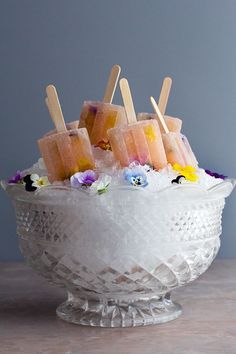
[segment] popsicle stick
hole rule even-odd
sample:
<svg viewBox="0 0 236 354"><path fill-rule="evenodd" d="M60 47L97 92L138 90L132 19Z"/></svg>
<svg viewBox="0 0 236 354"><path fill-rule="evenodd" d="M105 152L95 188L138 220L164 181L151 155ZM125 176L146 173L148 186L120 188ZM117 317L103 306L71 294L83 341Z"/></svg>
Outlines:
<svg viewBox="0 0 236 354"><path fill-rule="evenodd" d="M111 70L107 84L103 100L104 103L112 103L113 98L117 85L119 77L121 71L121 67L118 65L114 65Z"/></svg>
<svg viewBox="0 0 236 354"><path fill-rule="evenodd" d="M56 89L53 85L48 85L46 88L46 92L48 97L49 103L50 108L53 113L53 121L58 132L63 132L67 131L64 119L61 108L59 100Z"/></svg>
<svg viewBox="0 0 236 354"><path fill-rule="evenodd" d="M165 132L165 133L169 133L169 130L166 124L163 116L154 98L152 97L150 97L150 100L154 110L158 117L162 125Z"/></svg>
<svg viewBox="0 0 236 354"><path fill-rule="evenodd" d="M172 85L172 79L169 77L165 77L163 81L163 82L159 98L158 102L158 106L161 113L164 116L166 109L166 108L168 101L169 96L171 87Z"/></svg>
<svg viewBox="0 0 236 354"><path fill-rule="evenodd" d="M51 108L48 97L45 98L45 103L47 107L51 118L54 124L55 124L54 121L54 114Z"/></svg>
<svg viewBox="0 0 236 354"><path fill-rule="evenodd" d="M132 97L128 81L124 78L122 78L119 82L121 92L124 105L125 108L128 121L128 123L133 123L137 122L136 114L134 108Z"/></svg>

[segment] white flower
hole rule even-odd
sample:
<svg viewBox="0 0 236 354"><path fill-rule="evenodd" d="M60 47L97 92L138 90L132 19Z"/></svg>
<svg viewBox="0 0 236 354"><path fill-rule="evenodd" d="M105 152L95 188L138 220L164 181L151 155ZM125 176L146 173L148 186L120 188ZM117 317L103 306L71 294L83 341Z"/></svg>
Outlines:
<svg viewBox="0 0 236 354"><path fill-rule="evenodd" d="M103 174L101 174L97 180L92 184L90 188L90 192L93 194L97 194L95 193L101 194L106 192L108 187L110 184L112 179L111 176Z"/></svg>
<svg viewBox="0 0 236 354"><path fill-rule="evenodd" d="M33 181L32 186L37 188L38 189L42 188L43 187L50 185L50 183L47 176L44 176L40 177L36 174L31 174L30 179Z"/></svg>

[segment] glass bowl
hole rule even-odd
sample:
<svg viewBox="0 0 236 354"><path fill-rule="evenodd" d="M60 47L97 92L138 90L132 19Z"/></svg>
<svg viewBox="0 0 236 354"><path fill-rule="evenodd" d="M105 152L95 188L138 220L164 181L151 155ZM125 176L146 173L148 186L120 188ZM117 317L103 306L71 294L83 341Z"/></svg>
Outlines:
<svg viewBox="0 0 236 354"><path fill-rule="evenodd" d="M21 250L28 263L39 273L50 281L66 288L68 293L68 299L57 308L57 315L64 320L82 325L106 327L118 327L141 326L166 322L177 318L181 313L181 306L170 299L170 292L194 280L207 270L220 248L221 220L226 197L230 194L234 186L234 180L226 180L207 190L193 184L173 185L156 193L152 193L144 189L131 187L116 187L101 195L90 195L85 191L59 186L43 188L34 193L25 192L22 187L8 185L6 190L13 202L16 214L17 230Z"/></svg>

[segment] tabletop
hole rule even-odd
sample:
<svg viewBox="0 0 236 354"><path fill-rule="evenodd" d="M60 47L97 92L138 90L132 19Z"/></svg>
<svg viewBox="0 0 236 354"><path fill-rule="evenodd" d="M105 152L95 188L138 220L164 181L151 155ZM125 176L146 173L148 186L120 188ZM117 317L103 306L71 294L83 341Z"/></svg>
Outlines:
<svg viewBox="0 0 236 354"><path fill-rule="evenodd" d="M0 354L21 354L137 354L141 353L150 354L206 354L210 353L219 354L236 354L236 260L216 260L209 270L197 280L190 284L173 292L172 298L183 306L183 315L174 321L160 325L122 329L90 328L67 323L56 317L55 308L66 299L66 291L50 284L39 276L24 263L0 263Z"/></svg>

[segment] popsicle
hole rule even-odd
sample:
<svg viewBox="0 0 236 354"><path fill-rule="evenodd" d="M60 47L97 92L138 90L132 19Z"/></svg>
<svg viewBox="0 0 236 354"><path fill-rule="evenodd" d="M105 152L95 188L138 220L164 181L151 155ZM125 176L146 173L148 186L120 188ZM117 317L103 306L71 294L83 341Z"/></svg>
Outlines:
<svg viewBox="0 0 236 354"><path fill-rule="evenodd" d="M167 159L167 161L171 164L177 163L184 167L189 165L197 168L197 161L194 155L186 137L179 133L175 132L170 132L165 121L163 116L160 111L153 97L151 97L150 100L154 110L162 126L165 133L162 133L162 137L165 150ZM186 143L187 140L187 145Z"/></svg>
<svg viewBox="0 0 236 354"><path fill-rule="evenodd" d="M38 140L39 149L44 160L48 173L48 177L51 182L64 180L68 178L76 172L94 168L95 166L91 145L86 128L67 130L61 108L56 89L53 85L48 85L46 90L52 118L56 127L56 133L44 136Z"/></svg>
<svg viewBox="0 0 236 354"><path fill-rule="evenodd" d="M165 115L166 107L168 102L170 91L172 84L172 79L169 77L165 77L163 81L162 87L159 98L158 105L160 111L164 117L165 121L166 124L169 130L169 131L176 132L181 132L182 120L178 118L172 117ZM157 118L155 114L153 112L152 114L148 113L139 113L137 117L138 120L142 120L155 119ZM161 132L164 132L161 124L160 125Z"/></svg>
<svg viewBox="0 0 236 354"><path fill-rule="evenodd" d="M115 65L111 70L107 85L104 96L102 102L96 101L85 101L82 108L80 119L79 128L86 127L92 144L97 145L102 142L108 143L107 130L116 126L121 126L127 124L127 120L124 108L120 106L112 104L113 97L116 89L117 84L121 69L119 65Z"/></svg>
<svg viewBox="0 0 236 354"><path fill-rule="evenodd" d="M108 135L111 146L116 159L119 161L122 167L129 166L134 161L138 161L142 164L150 164L156 169L161 169L167 165L167 161L164 148L162 141L160 129L156 119L137 122L131 94L128 82L125 78L120 80L120 87L128 121L128 125L120 127L116 127L108 130Z"/></svg>

